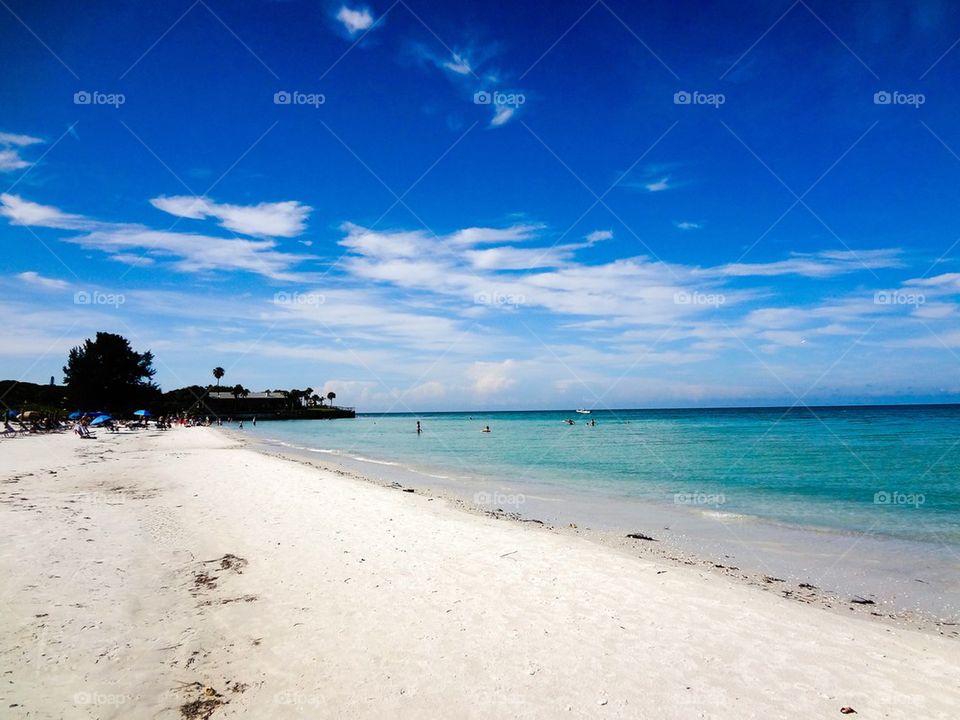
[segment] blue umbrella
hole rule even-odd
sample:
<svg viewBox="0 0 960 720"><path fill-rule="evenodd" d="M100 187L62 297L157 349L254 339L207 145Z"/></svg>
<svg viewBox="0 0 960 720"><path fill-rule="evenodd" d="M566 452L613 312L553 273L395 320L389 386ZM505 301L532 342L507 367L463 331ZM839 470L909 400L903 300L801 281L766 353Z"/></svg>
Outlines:
<svg viewBox="0 0 960 720"><path fill-rule="evenodd" d="M104 415L106 414L102 411L97 411L93 412L85 412L81 415L84 417L95 417Z"/></svg>
<svg viewBox="0 0 960 720"><path fill-rule="evenodd" d="M83 415L78 411L77 411L68 415L68 419L75 420L73 419L78 419Z"/></svg>
<svg viewBox="0 0 960 720"><path fill-rule="evenodd" d="M17 413L19 412L14 410L10 410L8 411L7 412L7 416L10 417L17 417L19 413Z"/></svg>
<svg viewBox="0 0 960 720"><path fill-rule="evenodd" d="M149 410L138 410L133 413L134 416L143 417L151 417L152 415Z"/></svg>
<svg viewBox="0 0 960 720"><path fill-rule="evenodd" d="M90 426L96 426L112 420L112 417L108 415L100 415L90 422Z"/></svg>

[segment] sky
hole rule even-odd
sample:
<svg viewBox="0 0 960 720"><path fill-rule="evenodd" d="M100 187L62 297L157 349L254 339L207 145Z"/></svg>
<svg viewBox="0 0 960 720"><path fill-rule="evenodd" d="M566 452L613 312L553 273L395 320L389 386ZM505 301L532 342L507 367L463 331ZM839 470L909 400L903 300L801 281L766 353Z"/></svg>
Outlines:
<svg viewBox="0 0 960 720"><path fill-rule="evenodd" d="M960 103L954 80L960 71L960 7L944 1L627 2L485 3L174 0L166 3L0 1L0 282L0 377L35 382L61 381L67 351L98 331L117 332L153 355L163 390L212 382L211 368L225 367L225 383L255 390L311 386L363 411L727 406L960 401L960 224L956 221L960 173Z"/></svg>

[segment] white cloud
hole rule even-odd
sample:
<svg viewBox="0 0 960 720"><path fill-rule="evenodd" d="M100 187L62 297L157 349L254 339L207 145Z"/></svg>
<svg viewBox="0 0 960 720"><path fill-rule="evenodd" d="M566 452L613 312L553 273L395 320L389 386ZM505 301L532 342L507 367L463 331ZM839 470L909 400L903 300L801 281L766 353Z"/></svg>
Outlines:
<svg viewBox="0 0 960 720"><path fill-rule="evenodd" d="M361 32L368 30L374 23L374 18L369 9L363 8L353 9L343 5L339 10L335 17L344 27L349 35L353 36Z"/></svg>
<svg viewBox="0 0 960 720"><path fill-rule="evenodd" d="M613 238L613 232L610 230L596 230L585 236L585 240L591 245L601 241L609 240Z"/></svg>
<svg viewBox="0 0 960 720"><path fill-rule="evenodd" d="M0 145L14 146L23 147L35 144L43 143L42 139L22 134L15 134L0 132Z"/></svg>
<svg viewBox="0 0 960 720"><path fill-rule="evenodd" d="M676 227L681 230L693 230L700 229L703 227L701 223L686 221L674 223Z"/></svg>
<svg viewBox="0 0 960 720"><path fill-rule="evenodd" d="M504 105L495 106L495 113L490 123L490 127L499 127L507 123L515 114L515 108Z"/></svg>
<svg viewBox="0 0 960 720"><path fill-rule="evenodd" d="M650 192L659 192L664 191L673 187L669 184L670 178L669 176L663 176L663 177L643 184L643 187Z"/></svg>
<svg viewBox="0 0 960 720"><path fill-rule="evenodd" d="M88 229L97 224L79 215L65 213L54 207L42 205L25 200L20 196L8 194L0 194L0 215L9 219L13 225L34 226L74 230Z"/></svg>
<svg viewBox="0 0 960 720"><path fill-rule="evenodd" d="M69 287L69 283L61 280L45 277L34 271L27 271L18 274L17 277L21 280L30 284L50 289L63 289Z"/></svg>
<svg viewBox="0 0 960 720"><path fill-rule="evenodd" d="M497 395L516 385L516 379L512 376L518 363L510 358L501 362L475 362L469 370L469 375L473 383L472 387L475 394L480 397Z"/></svg>
<svg viewBox="0 0 960 720"><path fill-rule="evenodd" d="M149 201L154 207L176 216L192 219L217 218L221 227L242 234L263 237L295 237L306 229L305 222L313 208L295 201L275 202L266 202L248 206L217 203L205 197L175 196L170 197L160 196Z"/></svg>
<svg viewBox="0 0 960 720"><path fill-rule="evenodd" d="M450 71L460 75L469 75L474 73L469 60L463 55L454 52L451 59L442 63L442 66Z"/></svg>
<svg viewBox="0 0 960 720"><path fill-rule="evenodd" d="M8 172L28 167L34 164L20 156L18 149L43 142L41 139L26 135L0 132L0 172Z"/></svg>
<svg viewBox="0 0 960 720"><path fill-rule="evenodd" d="M13 195L0 195L0 215L8 218L12 224L81 231L86 233L64 239L69 243L109 253L112 259L133 265L146 262L135 257L138 250L148 254L147 262L161 258L172 262L174 268L186 272L245 271L280 280L292 280L301 277L290 270L296 265L313 257L283 252L277 249L275 241L268 239L253 240L154 230L138 224L102 222L28 201ZM275 232L298 222L294 216L307 207L292 202L298 209L294 212L280 210L279 215L268 209L258 218L246 218L248 228L264 228L270 224ZM191 205L181 202L184 198L172 198L171 208L180 212L193 212ZM237 217L230 206L214 205L215 209L234 224ZM253 207L258 211L265 205L291 205L287 203L265 204Z"/></svg>
<svg viewBox="0 0 960 720"><path fill-rule="evenodd" d="M841 274L866 270L902 267L899 249L877 249L857 251L823 251L813 254L797 254L790 259L766 263L733 263L702 271L706 274L716 274L730 276L762 276L799 275L809 277L829 277Z"/></svg>

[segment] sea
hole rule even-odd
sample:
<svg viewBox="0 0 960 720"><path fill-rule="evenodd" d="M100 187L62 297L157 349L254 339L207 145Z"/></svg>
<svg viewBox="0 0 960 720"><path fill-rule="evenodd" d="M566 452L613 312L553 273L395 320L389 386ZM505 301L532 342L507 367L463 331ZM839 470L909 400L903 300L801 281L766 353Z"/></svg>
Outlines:
<svg viewBox="0 0 960 720"><path fill-rule="evenodd" d="M686 550L761 572L819 583L819 587L951 618L960 615L960 405L708 409L555 411L362 414L352 420L259 422L256 429L245 423L244 435L268 448L315 458L385 481L450 491L481 508L501 510L545 522L643 533Z"/></svg>

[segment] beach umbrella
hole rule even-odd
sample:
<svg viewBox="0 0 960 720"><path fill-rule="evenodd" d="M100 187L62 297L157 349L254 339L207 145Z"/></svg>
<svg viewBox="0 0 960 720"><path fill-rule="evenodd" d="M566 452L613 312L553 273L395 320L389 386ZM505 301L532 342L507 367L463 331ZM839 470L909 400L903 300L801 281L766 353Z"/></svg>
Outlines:
<svg viewBox="0 0 960 720"><path fill-rule="evenodd" d="M10 417L17 417L19 413L17 413L19 412L14 410L10 410L8 411L7 412L7 416Z"/></svg>
<svg viewBox="0 0 960 720"><path fill-rule="evenodd" d="M22 414L21 418L24 419L29 419L39 414L35 411L28 411L23 413Z"/></svg>
<svg viewBox="0 0 960 720"><path fill-rule="evenodd" d="M84 412L81 417L97 417L106 414L102 411L96 411L92 412Z"/></svg>
<svg viewBox="0 0 960 720"><path fill-rule="evenodd" d="M134 411L133 415L140 417L153 417L149 410L144 410L142 409Z"/></svg>
<svg viewBox="0 0 960 720"><path fill-rule="evenodd" d="M90 422L90 426L96 426L112 420L112 417L108 415L100 415Z"/></svg>
<svg viewBox="0 0 960 720"><path fill-rule="evenodd" d="M75 419L79 419L82 415L79 411L77 411L68 415L68 419L75 420Z"/></svg>

